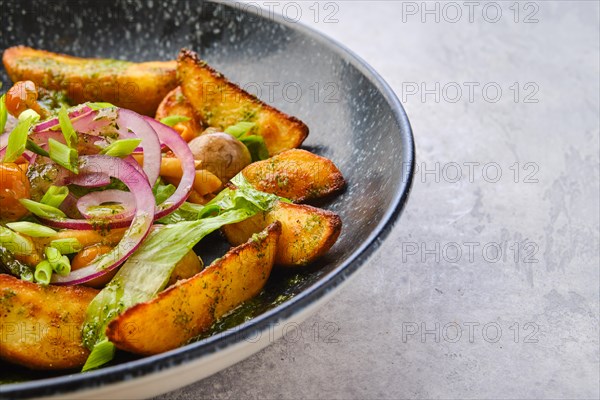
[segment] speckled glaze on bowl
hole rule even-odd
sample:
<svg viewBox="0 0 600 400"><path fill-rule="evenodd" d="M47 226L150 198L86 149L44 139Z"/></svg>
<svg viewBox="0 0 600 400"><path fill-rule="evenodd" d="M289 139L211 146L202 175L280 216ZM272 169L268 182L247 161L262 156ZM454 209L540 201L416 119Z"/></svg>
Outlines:
<svg viewBox="0 0 600 400"><path fill-rule="evenodd" d="M144 358L121 357L114 365L85 374L75 373L31 376L28 381L0 386L0 396L11 398L56 396L62 398L141 398L165 392L203 378L256 352L277 338L286 322L300 323L363 264L384 239L397 219L408 197L414 164L414 148L411 130L406 114L393 92L369 66L342 46L303 26L240 4L227 4L192 1L121 1L112 3L87 1L2 1L0 50L19 44L81 56L107 57L139 61L174 58L181 47L191 48L231 79L269 103L305 121L310 128L310 134L303 147L329 158L339 166L349 183L345 193L321 205L340 214L344 225L339 241L324 258L297 279L282 280L285 284L271 284L272 297L265 297L259 315L235 328L163 354ZM282 304L272 306L268 300L281 294L294 296ZM227 248L223 244L208 246L221 255ZM3 68L0 76L5 89L10 83ZM284 279L276 274L271 280Z"/></svg>

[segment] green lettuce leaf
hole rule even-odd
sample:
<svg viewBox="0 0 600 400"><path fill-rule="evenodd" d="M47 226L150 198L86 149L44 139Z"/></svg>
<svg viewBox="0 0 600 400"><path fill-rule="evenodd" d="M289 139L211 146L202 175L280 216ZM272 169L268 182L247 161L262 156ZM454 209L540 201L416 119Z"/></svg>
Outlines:
<svg viewBox="0 0 600 400"><path fill-rule="evenodd" d="M176 190L175 186L171 184L167 184L163 183L161 178L159 177L154 186L152 190L154 195L156 204L159 205L169 198Z"/></svg>

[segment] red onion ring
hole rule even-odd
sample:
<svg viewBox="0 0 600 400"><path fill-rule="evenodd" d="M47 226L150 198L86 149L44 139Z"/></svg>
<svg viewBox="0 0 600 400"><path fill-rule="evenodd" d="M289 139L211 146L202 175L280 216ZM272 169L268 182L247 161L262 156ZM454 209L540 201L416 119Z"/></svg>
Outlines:
<svg viewBox="0 0 600 400"><path fill-rule="evenodd" d="M129 156L123 158L124 161L128 163L134 168L135 168L137 172L138 172L148 180L148 178L145 173L145 172L140 165L133 156L129 155Z"/></svg>
<svg viewBox="0 0 600 400"><path fill-rule="evenodd" d="M108 185L111 181L109 175L105 173L101 172L90 172L86 174L70 175L66 180L66 184L72 184L80 186L89 188L93 188L102 187Z"/></svg>
<svg viewBox="0 0 600 400"><path fill-rule="evenodd" d="M119 108L108 108L86 115L73 123L74 128L79 132L85 132L92 135L99 135L106 134L108 129L114 124L114 132L118 134L120 139L137 137L142 139L140 148L143 152L144 156L144 165L143 169L151 185L155 183L158 178L160 170L161 147L157 134L142 116L130 110Z"/></svg>
<svg viewBox="0 0 600 400"><path fill-rule="evenodd" d="M135 213L135 199L132 193L114 189L112 190L108 190L90 193L81 197L77 202L77 208L83 217L87 219L93 219L95 215L88 213L89 207L100 206L104 203L113 202L122 205L123 211L117 214L113 214L106 218L111 220L126 219L130 221L133 217Z"/></svg>
<svg viewBox="0 0 600 400"><path fill-rule="evenodd" d="M90 140L84 140L80 147L85 146L86 153L93 152L86 146L90 143L97 145L99 140L90 139L101 135L111 124L115 124L115 130L121 138L139 137L142 141L140 146L144 154L144 165L143 169L151 185L155 183L159 176L161 155L161 146L157 134L144 117L130 110L119 108L108 108L95 111L86 106L80 110L76 110L68 114L77 116L72 122L74 128L80 137L85 137ZM41 145L46 143L51 138L64 144L65 141L61 131L51 129L59 125L58 118L54 118L35 126L30 137L36 144ZM5 155L9 135L2 135L0 145L0 159ZM104 114L107 118L101 118Z"/></svg>
<svg viewBox="0 0 600 400"><path fill-rule="evenodd" d="M186 200L190 193L195 179L195 165L193 155L186 141L172 128L150 117L142 116L156 132L161 143L167 146L181 162L183 172L181 180L175 192L166 200L162 204L158 205L155 218L159 219L171 213L182 204ZM144 157L144 164L147 162Z"/></svg>
<svg viewBox="0 0 600 400"><path fill-rule="evenodd" d="M130 110L120 108L117 122L120 134L126 135L130 129L135 135L141 139L141 144L144 154L144 164L143 169L147 176L151 187L155 183L159 176L161 160L161 150L158 134L155 130L152 125L147 122L146 118Z"/></svg>
<svg viewBox="0 0 600 400"><path fill-rule="evenodd" d="M80 156L80 170L85 173L89 171L91 167L101 166L103 172L122 181L128 187L134 198L136 206L135 215L129 228L117 246L91 264L81 269L72 272L66 276L53 275L52 283L59 285L77 285L92 280L105 274L116 268L122 263L136 250L147 235L152 225L155 206L151 188L147 180L128 163L118 158L101 155ZM71 228L80 229L79 224L82 221L65 219L65 221L73 221Z"/></svg>
<svg viewBox="0 0 600 400"><path fill-rule="evenodd" d="M75 218L73 219L83 218L79 212L77 208L77 203L78 199L70 192L59 207L59 209L63 211L69 218Z"/></svg>
<svg viewBox="0 0 600 400"><path fill-rule="evenodd" d="M174 155L180 159L182 163L183 172L181 181L174 193L166 200L161 204L156 207L154 219L159 219L169 214L179 207L188 197L193 185L195 177L195 165L193 155L188 145L175 130L149 117L143 117L147 122L155 131L163 145L170 148ZM49 225L59 228L72 228L74 223L78 225L77 229L93 229L94 224L86 220L75 221L55 220L46 220ZM119 228L128 226L130 219L123 216L119 218L107 218L103 221L110 228ZM122 160L127 162L139 173L144 177L144 172L132 156L128 156ZM97 173L100 171L91 171L88 173ZM81 178L85 180L85 173Z"/></svg>
<svg viewBox="0 0 600 400"><path fill-rule="evenodd" d="M113 218L97 219L91 222L85 219L72 219L68 220L62 219L41 219L50 226L61 228L87 230L92 230L100 224L107 228L121 228L129 226L133 215L125 215L119 218ZM103 171L101 166L90 165L85 171L80 170L79 174L75 175L63 168L59 168L59 174L53 183L57 185L76 184L84 183L80 186L89 187L94 187L94 179L104 179L102 175L106 176L110 184L110 176ZM121 159L136 171L147 182L148 180L142 168L132 156L128 156ZM71 206L71 212L74 207L78 215L79 213L76 207ZM90 180L89 185L84 181ZM70 213L64 212L68 215Z"/></svg>
<svg viewBox="0 0 600 400"><path fill-rule="evenodd" d="M155 219L159 219L171 213L185 201L191 192L195 176L195 165L193 155L188 145L174 129L149 117L143 116L129 110L118 108L99 110L105 113L118 112L115 128L121 138L134 136L130 131L141 138L144 151L144 168L140 167L132 156L125 157L123 161L128 164L152 186L158 177L160 169L161 147L168 147L182 162L183 173L180 183L174 193L166 200L156 208ZM78 134L85 138L85 142L94 144L103 139L93 134L99 134L116 120L109 118L97 118L100 113L96 111L90 111L79 115L78 121L73 121L75 129L88 132ZM86 187L99 187L104 186L110 182L108 175L97 170L93 171L90 167L85 170L81 170L78 176L67 174L56 184L74 184ZM95 223L85 220L63 219L45 219L46 223L50 226L60 228L93 229ZM46 130L31 134L31 139L39 145L44 145L51 138L64 143L64 137L60 131ZM131 219L125 215L118 218L103 221L111 228L126 227Z"/></svg>

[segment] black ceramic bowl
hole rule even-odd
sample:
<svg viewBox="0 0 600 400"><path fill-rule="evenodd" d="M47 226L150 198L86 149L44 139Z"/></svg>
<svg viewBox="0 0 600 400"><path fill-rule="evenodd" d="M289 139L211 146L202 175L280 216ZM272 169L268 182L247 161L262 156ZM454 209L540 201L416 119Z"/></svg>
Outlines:
<svg viewBox="0 0 600 400"><path fill-rule="evenodd" d="M279 330L288 321L299 322L366 261L390 231L408 197L414 162L413 138L407 116L392 90L368 65L342 46L301 25L241 4L224 4L193 1L121 1L112 3L91 1L2 1L0 50L19 44L85 57L107 57L137 61L175 58L180 48L185 47L195 50L211 65L231 79L276 107L303 120L310 128L310 134L303 147L334 160L349 183L345 193L320 205L341 214L343 230L339 240L325 258L302 274L277 273L272 276L265 292L246 311L255 317L238 325L234 314L220 329L235 327L164 354L143 358L121 355L113 365L90 373L35 373L2 364L3 381L17 381L0 386L2 397L23 397L56 395L74 397L142 397L167 391L202 378L246 357L268 344ZM213 236L210 247L215 254L202 254L206 259L225 252L226 247ZM3 69L1 75L4 91L11 84Z"/></svg>

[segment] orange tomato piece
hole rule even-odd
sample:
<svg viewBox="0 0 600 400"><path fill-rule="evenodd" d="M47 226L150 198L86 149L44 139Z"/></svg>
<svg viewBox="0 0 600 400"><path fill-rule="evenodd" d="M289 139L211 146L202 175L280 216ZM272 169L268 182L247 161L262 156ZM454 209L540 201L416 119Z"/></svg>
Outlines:
<svg viewBox="0 0 600 400"><path fill-rule="evenodd" d="M74 271L83 268L90 264L99 256L107 253L113 248L106 245L97 244L97 245L90 246L85 248L75 255L71 263L71 269ZM98 288L105 286L112 278L118 270L116 269L102 276L87 282L83 285Z"/></svg>
<svg viewBox="0 0 600 400"><path fill-rule="evenodd" d="M26 215L29 212L20 204L19 199L30 198L30 183L24 171L15 163L0 163L0 220L9 221L15 221Z"/></svg>

